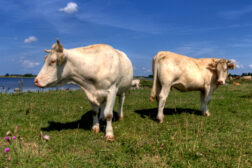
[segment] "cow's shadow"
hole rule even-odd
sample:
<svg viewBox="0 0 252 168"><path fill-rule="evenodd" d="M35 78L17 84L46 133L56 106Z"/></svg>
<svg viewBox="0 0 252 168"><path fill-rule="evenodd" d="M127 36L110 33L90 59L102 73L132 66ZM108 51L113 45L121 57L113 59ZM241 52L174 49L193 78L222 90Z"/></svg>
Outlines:
<svg viewBox="0 0 252 168"><path fill-rule="evenodd" d="M249 94L240 96L242 98L246 98L251 99L252 97L252 92L250 93Z"/></svg>
<svg viewBox="0 0 252 168"><path fill-rule="evenodd" d="M198 115L202 115L202 112L200 110L187 108L165 108L164 111L164 115L171 115L185 113L193 114ZM135 110L135 112L139 114L142 118L146 118L147 117L151 118L151 119L156 121L156 118L158 110L157 108L150 108L152 109L147 109Z"/></svg>
<svg viewBox="0 0 252 168"><path fill-rule="evenodd" d="M62 123L64 122L47 121L49 125L46 127L40 129L43 131L48 131L48 132L57 130L58 131L70 129L78 129L91 130L92 126L93 118L93 113L91 110L82 115L82 116L79 120ZM100 127L101 131L105 132L106 121L100 121ZM117 121L119 119L118 114L117 112L113 112L113 121Z"/></svg>

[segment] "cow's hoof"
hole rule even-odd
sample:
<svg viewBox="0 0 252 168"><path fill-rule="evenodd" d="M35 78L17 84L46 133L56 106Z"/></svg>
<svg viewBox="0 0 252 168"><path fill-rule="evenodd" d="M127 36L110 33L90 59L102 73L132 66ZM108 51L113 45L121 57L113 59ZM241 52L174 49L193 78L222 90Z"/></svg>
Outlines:
<svg viewBox="0 0 252 168"><path fill-rule="evenodd" d="M123 116L121 116L120 115L119 120L123 120Z"/></svg>
<svg viewBox="0 0 252 168"><path fill-rule="evenodd" d="M114 141L115 137L114 139L114 135L106 135L106 141L110 142Z"/></svg>
<svg viewBox="0 0 252 168"><path fill-rule="evenodd" d="M202 114L205 115L203 116L210 117L211 114L208 112L206 112Z"/></svg>
<svg viewBox="0 0 252 168"><path fill-rule="evenodd" d="M157 122L161 124L162 122L163 124L163 119L161 119L157 118Z"/></svg>
<svg viewBox="0 0 252 168"><path fill-rule="evenodd" d="M99 127L95 126L93 127L92 128L92 132L97 133L101 132L100 131Z"/></svg>

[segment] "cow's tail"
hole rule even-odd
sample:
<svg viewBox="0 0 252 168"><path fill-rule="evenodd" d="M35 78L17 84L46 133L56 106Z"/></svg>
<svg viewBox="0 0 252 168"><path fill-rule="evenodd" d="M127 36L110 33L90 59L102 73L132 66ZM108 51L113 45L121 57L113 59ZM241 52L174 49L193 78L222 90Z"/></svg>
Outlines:
<svg viewBox="0 0 252 168"><path fill-rule="evenodd" d="M152 61L152 65L153 77L153 83L151 93L149 100L150 102L154 102L156 99L156 92L158 83L157 68L157 64L158 66L157 61L158 63L157 58L154 57Z"/></svg>

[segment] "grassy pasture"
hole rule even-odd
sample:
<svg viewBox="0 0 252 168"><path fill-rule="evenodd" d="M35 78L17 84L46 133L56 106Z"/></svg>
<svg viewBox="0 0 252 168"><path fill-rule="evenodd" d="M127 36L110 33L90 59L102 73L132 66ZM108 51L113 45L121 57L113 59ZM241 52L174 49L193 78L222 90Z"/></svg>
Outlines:
<svg viewBox="0 0 252 168"><path fill-rule="evenodd" d="M240 86L228 85L218 88L212 96L210 106L211 117L204 117L200 115L200 105L199 92L192 92L182 93L172 89L166 103L164 123L159 125L155 120L157 109L157 103L149 103L150 88L146 87L139 90L131 90L127 93L124 108L124 120L118 122L116 118L118 102L115 107L113 127L115 136L115 142L106 142L104 135L105 123L102 123L102 132L96 134L91 131L92 117L89 104L82 91L55 91L39 93L29 93L0 95L0 167L66 167L181 167L252 167L252 83L244 82ZM4 138L9 130L19 138L8 143ZM50 135L50 139L47 143L39 133ZM5 147L10 147L10 152L4 153ZM144 82L144 86L149 86L149 82ZM14 132L17 125L18 131Z"/></svg>

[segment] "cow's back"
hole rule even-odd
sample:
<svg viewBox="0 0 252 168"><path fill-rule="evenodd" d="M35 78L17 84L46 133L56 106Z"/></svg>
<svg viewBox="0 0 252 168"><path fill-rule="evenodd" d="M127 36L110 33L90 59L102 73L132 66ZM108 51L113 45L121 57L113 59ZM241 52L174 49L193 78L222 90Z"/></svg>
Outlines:
<svg viewBox="0 0 252 168"><path fill-rule="evenodd" d="M85 47L71 49L70 52L78 56L77 60L81 66L79 71L85 75L82 75L89 79L96 85L97 89L105 89L109 88L112 84L116 83L120 90L125 90L130 87L133 76L133 70L131 62L126 54L121 51L117 50L110 46L105 44L96 44Z"/></svg>
<svg viewBox="0 0 252 168"><path fill-rule="evenodd" d="M113 83L115 83L119 76L119 70L118 72L120 59L115 49L108 45L102 44L98 44L94 45L91 45L86 47L76 48L69 50L69 51L74 57L75 65L77 65L78 70L77 70L85 79L89 80L98 88L108 88Z"/></svg>

